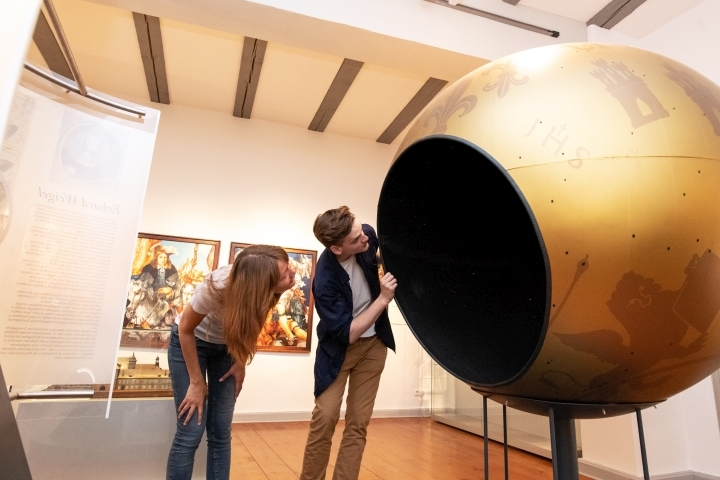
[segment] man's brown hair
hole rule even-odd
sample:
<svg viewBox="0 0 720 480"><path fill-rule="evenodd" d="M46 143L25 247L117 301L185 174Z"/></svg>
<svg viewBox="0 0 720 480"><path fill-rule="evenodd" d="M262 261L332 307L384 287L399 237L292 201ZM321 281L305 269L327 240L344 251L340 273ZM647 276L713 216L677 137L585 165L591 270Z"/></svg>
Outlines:
<svg viewBox="0 0 720 480"><path fill-rule="evenodd" d="M334 245L340 245L345 237L351 232L355 217L346 205L338 208L329 210L317 216L313 228L314 235L327 249Z"/></svg>

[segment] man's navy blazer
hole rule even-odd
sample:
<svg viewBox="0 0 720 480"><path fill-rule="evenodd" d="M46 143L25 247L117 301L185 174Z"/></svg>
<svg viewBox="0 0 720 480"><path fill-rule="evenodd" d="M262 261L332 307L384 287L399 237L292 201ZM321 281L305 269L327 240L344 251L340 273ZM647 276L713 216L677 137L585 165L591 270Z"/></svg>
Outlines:
<svg viewBox="0 0 720 480"><path fill-rule="evenodd" d="M319 317L317 328L318 343L314 370L315 378L314 396L317 397L326 390L339 374L349 345L350 325L353 319L353 304L349 276L343 268L332 251L325 249L318 259L312 287L315 303L315 308ZM362 224L363 233L368 237L369 248L364 252L356 255L357 263L362 269L367 280L373 302L380 296L380 286L376 253L379 247L376 231L370 225ZM375 324L377 337L390 349L395 350L395 343L386 308L381 314Z"/></svg>

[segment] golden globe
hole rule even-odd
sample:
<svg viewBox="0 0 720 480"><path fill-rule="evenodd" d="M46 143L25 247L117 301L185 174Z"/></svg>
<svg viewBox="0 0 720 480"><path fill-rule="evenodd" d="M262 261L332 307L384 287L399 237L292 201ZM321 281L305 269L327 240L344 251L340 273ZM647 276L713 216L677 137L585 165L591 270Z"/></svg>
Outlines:
<svg viewBox="0 0 720 480"><path fill-rule="evenodd" d="M422 346L447 370L482 392L547 401L586 404L633 404L659 402L695 384L720 366L720 89L701 74L667 57L629 47L582 43L550 46L522 52L488 63L449 86L422 111L403 140L383 186L378 207L378 229L385 268L398 277L397 303Z"/></svg>

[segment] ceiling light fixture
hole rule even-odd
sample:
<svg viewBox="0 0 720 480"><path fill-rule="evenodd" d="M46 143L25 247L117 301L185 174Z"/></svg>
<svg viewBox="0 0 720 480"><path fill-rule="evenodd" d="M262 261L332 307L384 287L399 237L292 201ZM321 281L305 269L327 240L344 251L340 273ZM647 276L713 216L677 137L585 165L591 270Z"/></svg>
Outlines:
<svg viewBox="0 0 720 480"><path fill-rule="evenodd" d="M425 0L425 1L468 13L501 23L533 32L553 37L558 38L560 34L559 32L523 22L495 14L465 6L457 3L460 0Z"/></svg>
<svg viewBox="0 0 720 480"><path fill-rule="evenodd" d="M628 16L647 0L613 0L587 22L587 25L596 25L609 30L619 23Z"/></svg>

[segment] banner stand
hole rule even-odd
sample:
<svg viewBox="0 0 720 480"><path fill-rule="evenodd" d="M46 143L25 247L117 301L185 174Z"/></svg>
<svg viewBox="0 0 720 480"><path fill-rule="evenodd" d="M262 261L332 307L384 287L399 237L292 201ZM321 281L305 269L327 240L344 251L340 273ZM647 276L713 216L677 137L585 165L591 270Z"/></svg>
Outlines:
<svg viewBox="0 0 720 480"><path fill-rule="evenodd" d="M3 374L0 365L0 429L3 433L0 437L0 477L9 480L32 480L32 478L16 420Z"/></svg>

